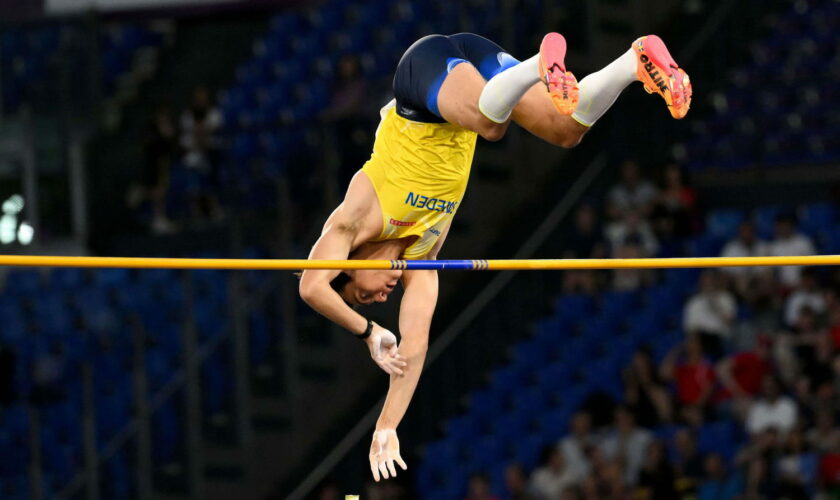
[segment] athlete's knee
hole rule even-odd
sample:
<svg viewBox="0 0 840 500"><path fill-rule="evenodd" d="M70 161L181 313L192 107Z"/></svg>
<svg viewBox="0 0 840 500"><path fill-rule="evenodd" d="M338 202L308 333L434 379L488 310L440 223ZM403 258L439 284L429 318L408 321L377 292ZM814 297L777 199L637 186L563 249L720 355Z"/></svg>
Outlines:
<svg viewBox="0 0 840 500"><path fill-rule="evenodd" d="M570 119L566 119L551 128L551 133L548 141L557 146L568 149L577 146L590 128L583 125L576 121Z"/></svg>
<svg viewBox="0 0 840 500"><path fill-rule="evenodd" d="M561 133L555 134L551 141L553 144L562 148L571 149L578 145L581 141L583 137L584 133L573 133L565 132Z"/></svg>

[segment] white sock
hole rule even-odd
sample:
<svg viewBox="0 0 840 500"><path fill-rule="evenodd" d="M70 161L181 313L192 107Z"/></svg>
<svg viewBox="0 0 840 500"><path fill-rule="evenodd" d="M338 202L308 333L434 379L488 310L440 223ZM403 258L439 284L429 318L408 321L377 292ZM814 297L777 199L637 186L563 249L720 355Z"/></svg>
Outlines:
<svg viewBox="0 0 840 500"><path fill-rule="evenodd" d="M583 125L590 127L610 108L624 88L637 79L636 73L637 63L636 54L632 48L604 68L587 76L579 82L579 101L576 110L571 117Z"/></svg>
<svg viewBox="0 0 840 500"><path fill-rule="evenodd" d="M540 81L539 70L539 54L530 58L497 74L487 82L479 98L479 110L490 120L497 123L503 123L508 120L513 109L525 93L536 83Z"/></svg>

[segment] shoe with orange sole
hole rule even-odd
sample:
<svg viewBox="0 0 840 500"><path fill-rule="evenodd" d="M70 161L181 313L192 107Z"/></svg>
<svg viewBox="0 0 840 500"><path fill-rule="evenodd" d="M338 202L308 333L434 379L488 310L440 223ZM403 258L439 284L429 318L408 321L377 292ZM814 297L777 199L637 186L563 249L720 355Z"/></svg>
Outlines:
<svg viewBox="0 0 840 500"><path fill-rule="evenodd" d="M540 77L546 87L553 104L559 113L566 115L571 115L577 107L579 96L579 90L576 79L572 73L566 70L564 61L566 53L566 40L561 34L551 32L543 38L540 48Z"/></svg>
<svg viewBox="0 0 840 500"><path fill-rule="evenodd" d="M688 76L684 70L677 65L661 38L655 35L642 36L631 44L637 56L637 77L644 85L645 90L649 93L656 93L662 96L672 116L676 119L681 119L685 117L690 107L692 95L692 87Z"/></svg>

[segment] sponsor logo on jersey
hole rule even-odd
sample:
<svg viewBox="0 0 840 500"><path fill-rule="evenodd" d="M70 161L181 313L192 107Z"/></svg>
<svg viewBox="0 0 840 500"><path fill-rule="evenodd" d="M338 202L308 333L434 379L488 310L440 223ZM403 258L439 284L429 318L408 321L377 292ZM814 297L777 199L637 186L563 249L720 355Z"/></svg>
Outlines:
<svg viewBox="0 0 840 500"><path fill-rule="evenodd" d="M431 228L427 230L434 235L439 237L441 235L440 231L434 228Z"/></svg>
<svg viewBox="0 0 840 500"><path fill-rule="evenodd" d="M641 54L640 59L644 66L645 70L648 74L656 86L663 92L667 91L668 89L667 85L664 79L646 54Z"/></svg>
<svg viewBox="0 0 840 500"><path fill-rule="evenodd" d="M457 207L458 202L450 201L426 196L409 192L404 204L406 204L416 208L423 208L431 211L444 212L448 214L454 213Z"/></svg>
<svg viewBox="0 0 840 500"><path fill-rule="evenodd" d="M414 221L403 221L392 218L390 218L389 222L391 225L403 227L412 226L413 226L417 223Z"/></svg>

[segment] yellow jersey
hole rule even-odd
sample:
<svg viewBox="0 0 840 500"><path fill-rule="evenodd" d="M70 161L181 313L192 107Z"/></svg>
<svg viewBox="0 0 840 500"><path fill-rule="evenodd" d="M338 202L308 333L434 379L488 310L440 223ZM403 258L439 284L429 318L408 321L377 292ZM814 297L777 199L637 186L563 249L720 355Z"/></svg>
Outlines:
<svg viewBox="0 0 840 500"><path fill-rule="evenodd" d="M449 123L425 123L408 120L398 115L392 101L381 110L382 120L377 130L372 156L365 164L362 169L372 182L382 210L383 229L376 241L396 239L417 236L417 240L407 247L401 258L418 259L427 255L453 218L462 200L467 186L477 138L477 133Z"/></svg>

